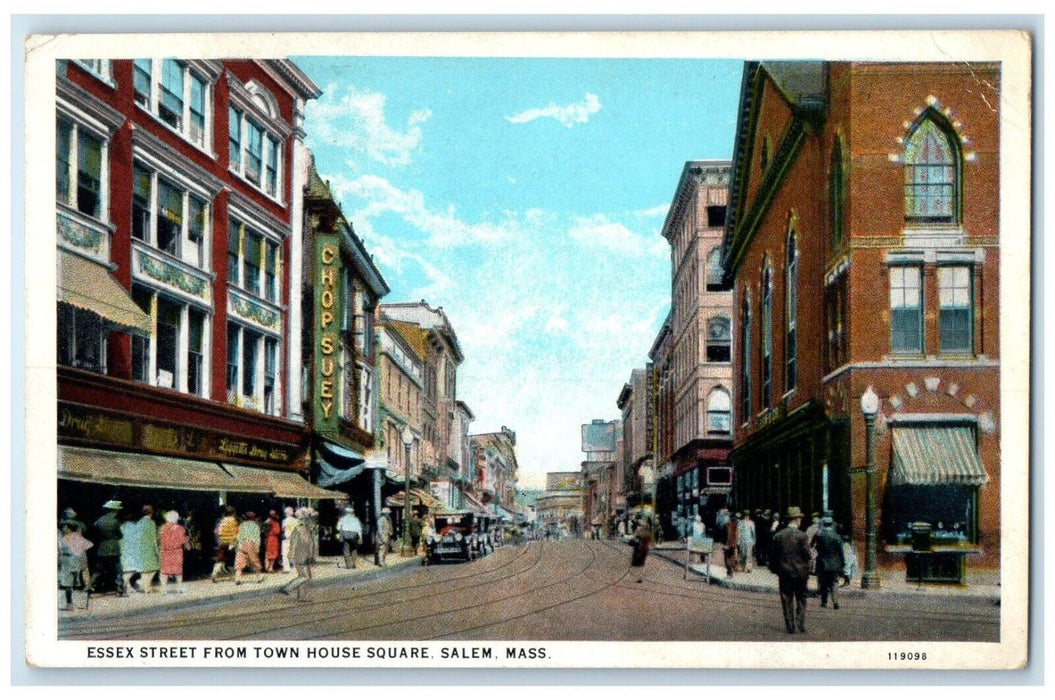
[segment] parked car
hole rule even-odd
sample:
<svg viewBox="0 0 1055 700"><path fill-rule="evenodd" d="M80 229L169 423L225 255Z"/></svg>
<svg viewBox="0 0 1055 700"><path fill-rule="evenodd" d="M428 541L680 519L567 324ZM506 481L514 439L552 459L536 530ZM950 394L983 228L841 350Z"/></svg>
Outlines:
<svg viewBox="0 0 1055 700"><path fill-rule="evenodd" d="M473 537L474 533L474 515L466 510L457 512L448 512L434 517L434 525L435 539L433 543L426 542L427 555L430 563L438 563L451 560L458 561L468 561L474 557Z"/></svg>

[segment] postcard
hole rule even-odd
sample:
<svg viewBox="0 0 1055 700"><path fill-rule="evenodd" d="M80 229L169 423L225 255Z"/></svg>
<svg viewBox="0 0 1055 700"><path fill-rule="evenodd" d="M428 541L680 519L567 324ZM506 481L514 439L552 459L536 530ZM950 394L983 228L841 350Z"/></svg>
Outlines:
<svg viewBox="0 0 1055 700"><path fill-rule="evenodd" d="M1020 669L1027 663L1030 365L1031 37L1016 31L786 32L357 33L40 35L26 41L26 662L40 668L575 668Z"/></svg>

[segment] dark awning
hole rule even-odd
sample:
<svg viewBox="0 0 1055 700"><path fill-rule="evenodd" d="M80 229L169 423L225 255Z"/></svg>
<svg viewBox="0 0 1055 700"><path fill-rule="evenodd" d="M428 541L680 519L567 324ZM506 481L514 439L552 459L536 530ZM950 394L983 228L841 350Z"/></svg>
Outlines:
<svg viewBox="0 0 1055 700"><path fill-rule="evenodd" d="M988 478L981 460L977 452L973 429L969 426L934 426L892 427L894 455L890 479L892 485L933 485L954 484L979 486L985 484Z"/></svg>
<svg viewBox="0 0 1055 700"><path fill-rule="evenodd" d="M87 259L59 249L58 256L58 301L92 312L120 327L137 331L145 335L151 335L152 323L150 316L143 312L128 293L102 264Z"/></svg>
<svg viewBox="0 0 1055 700"><path fill-rule="evenodd" d="M237 482L216 463L176 458L59 446L58 478L94 483L136 487L207 491L236 490Z"/></svg>
<svg viewBox="0 0 1055 700"><path fill-rule="evenodd" d="M316 455L319 469L318 485L324 487L329 488L347 483L359 476L366 469L366 461L363 455L351 449L321 439L317 445Z"/></svg>

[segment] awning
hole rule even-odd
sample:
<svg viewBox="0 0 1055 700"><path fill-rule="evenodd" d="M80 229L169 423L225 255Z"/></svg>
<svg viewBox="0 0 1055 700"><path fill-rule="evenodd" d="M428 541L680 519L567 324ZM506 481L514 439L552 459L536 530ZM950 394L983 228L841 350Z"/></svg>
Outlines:
<svg viewBox="0 0 1055 700"><path fill-rule="evenodd" d="M59 478L93 483L140 487L204 491L232 490L236 483L217 463L138 454L121 453L83 448L60 446L58 472Z"/></svg>
<svg viewBox="0 0 1055 700"><path fill-rule="evenodd" d="M467 493L463 492L463 497L466 504L471 511L478 515L483 515L493 517L493 513L483 504L474 497Z"/></svg>
<svg viewBox="0 0 1055 700"><path fill-rule="evenodd" d="M443 502L421 489L411 488L411 505L423 505L431 509L444 507ZM404 507L405 491L401 491L387 498L385 502L387 506L396 507Z"/></svg>
<svg viewBox="0 0 1055 700"><path fill-rule="evenodd" d="M324 487L333 487L350 482L364 472L366 468L366 458L358 452L325 440L319 440L317 447L316 456L319 467L318 485Z"/></svg>
<svg viewBox="0 0 1055 700"><path fill-rule="evenodd" d="M968 426L916 427L892 427L894 454L890 480L893 485L932 485L955 484L981 486L989 479L977 451L973 430Z"/></svg>
<svg viewBox="0 0 1055 700"><path fill-rule="evenodd" d="M58 300L79 308L90 311L121 327L138 331L149 336L152 330L152 322L150 316L142 311L127 292L103 265L63 250L58 250Z"/></svg>
<svg viewBox="0 0 1055 700"><path fill-rule="evenodd" d="M315 486L295 472L264 469L229 464L225 463L223 466L239 484L230 490L252 493L269 493L281 498L324 499L344 498L344 494L338 494Z"/></svg>

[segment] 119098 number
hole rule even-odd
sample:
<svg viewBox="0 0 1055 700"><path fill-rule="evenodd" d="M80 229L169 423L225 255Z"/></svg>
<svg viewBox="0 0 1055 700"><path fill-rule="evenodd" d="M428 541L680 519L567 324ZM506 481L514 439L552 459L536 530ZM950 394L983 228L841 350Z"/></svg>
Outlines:
<svg viewBox="0 0 1055 700"><path fill-rule="evenodd" d="M888 652L888 660L899 661L923 661L927 660L927 656L926 652Z"/></svg>

